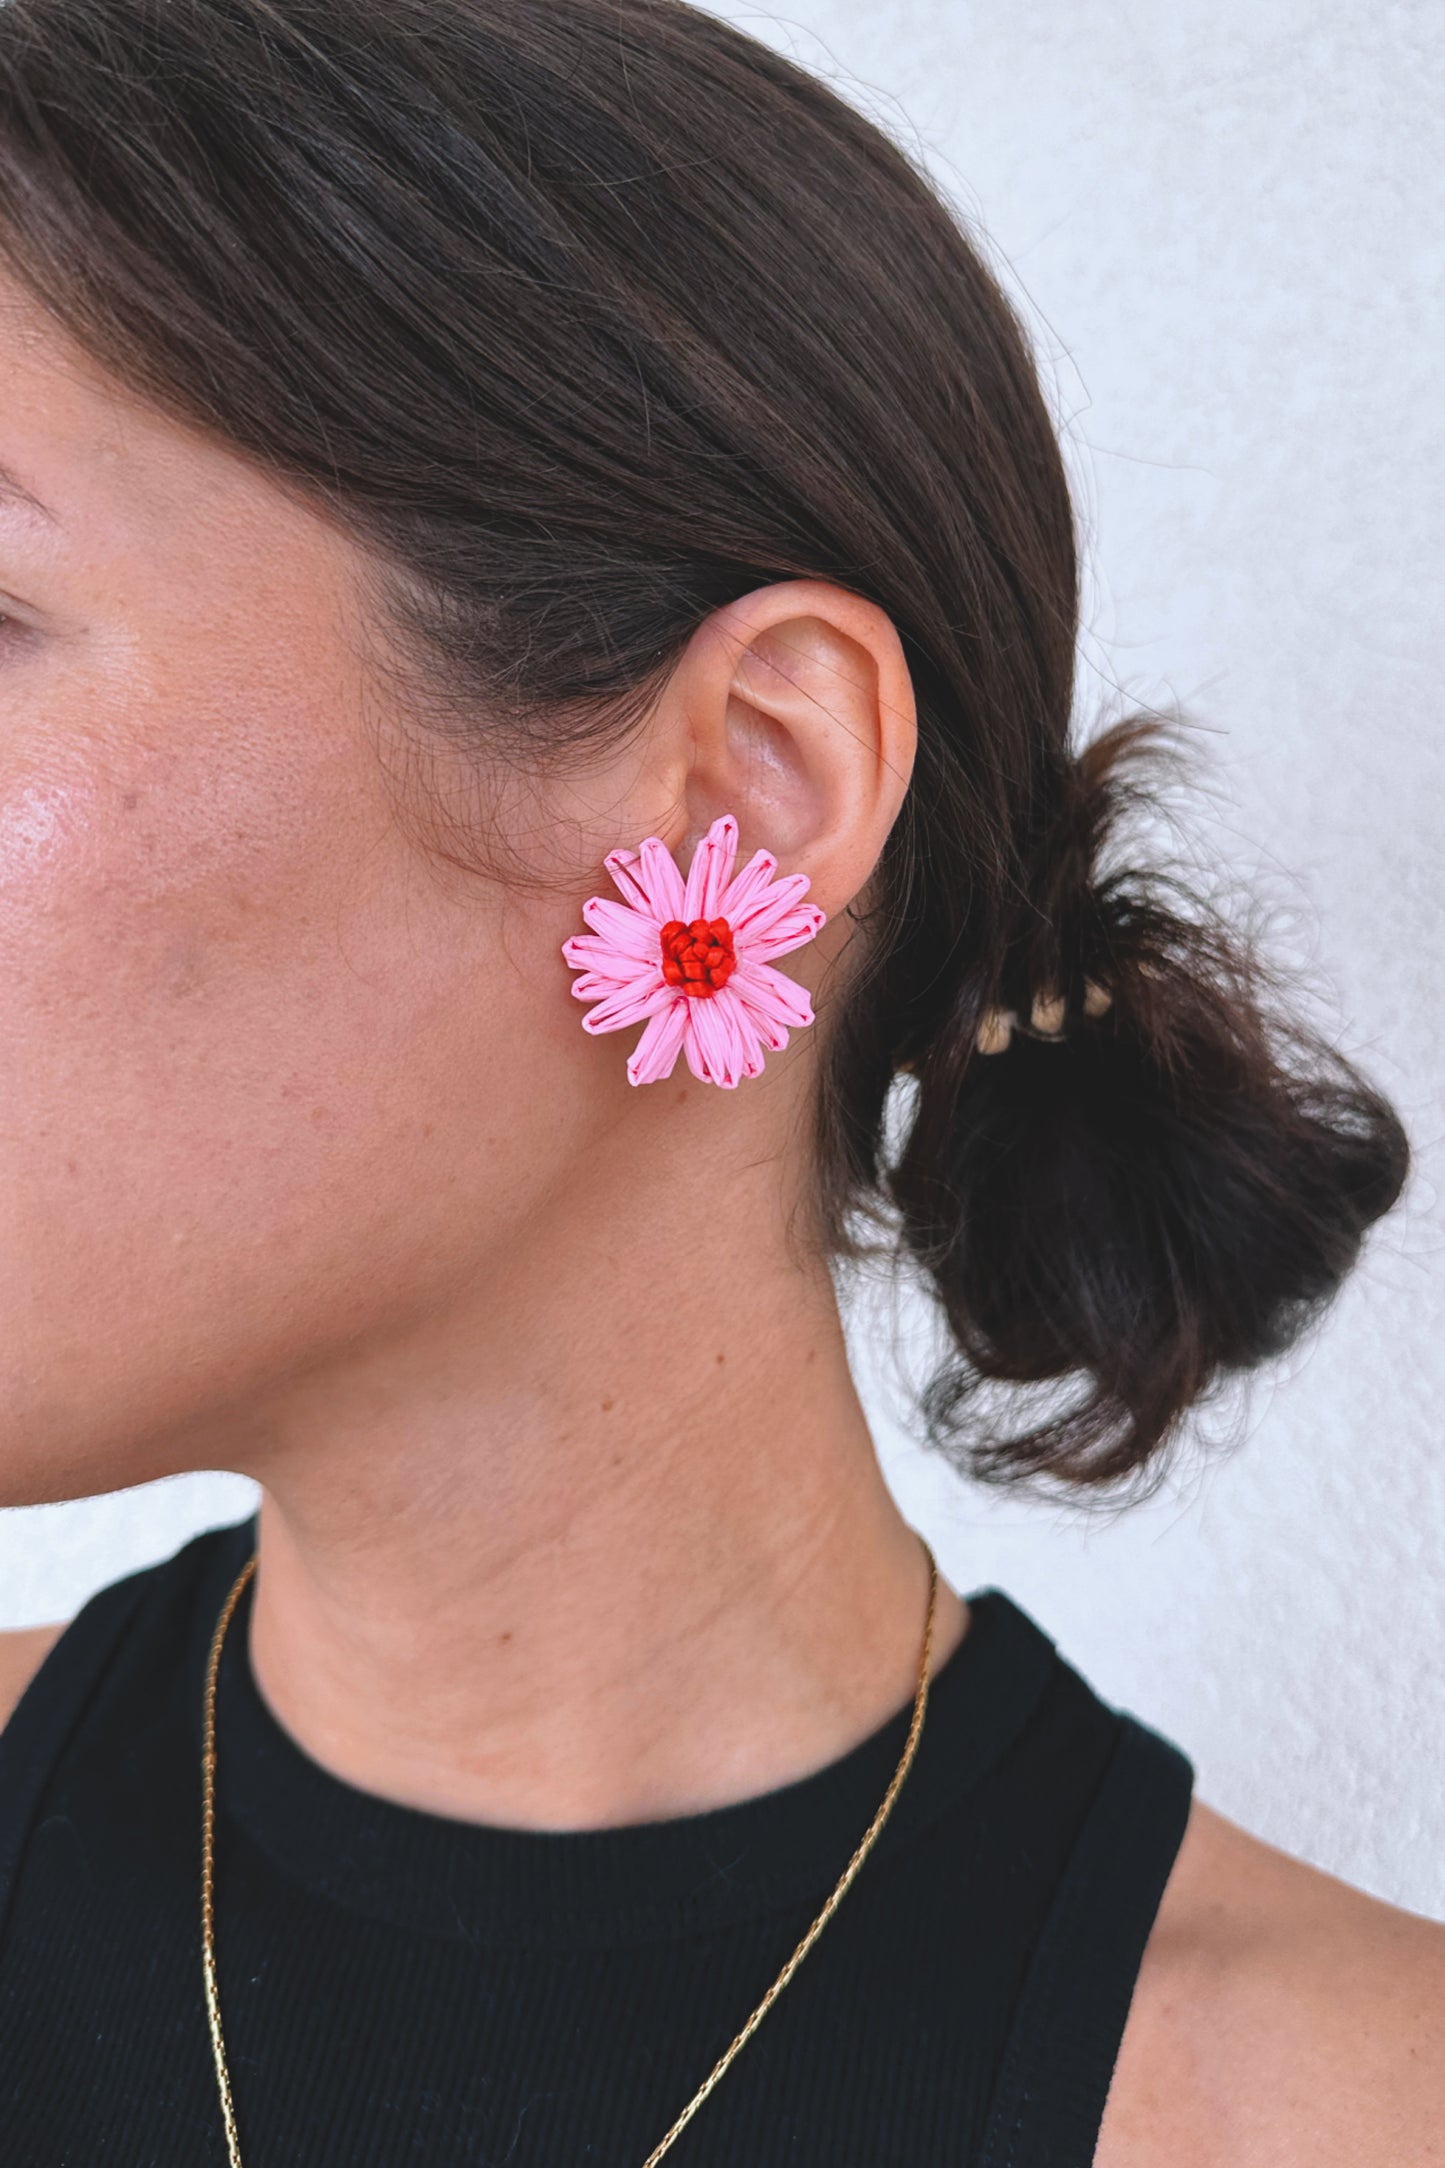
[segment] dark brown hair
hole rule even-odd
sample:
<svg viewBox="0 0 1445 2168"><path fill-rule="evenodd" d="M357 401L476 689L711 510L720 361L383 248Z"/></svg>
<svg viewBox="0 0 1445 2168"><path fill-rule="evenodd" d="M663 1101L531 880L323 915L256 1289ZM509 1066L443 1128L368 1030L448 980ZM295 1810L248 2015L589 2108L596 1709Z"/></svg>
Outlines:
<svg viewBox="0 0 1445 2168"><path fill-rule="evenodd" d="M224 439L344 524L374 576L429 735L512 761L565 762L639 723L704 617L768 580L821 576L872 598L897 625L916 689L920 741L911 788L866 896L866 962L826 1016L814 1136L821 1238L836 1258L876 1255L878 1230L926 1269L951 1329L952 1351L921 1397L929 1442L985 1478L1097 1487L1150 1464L1210 1383L1283 1351L1327 1302L1406 1180L1410 1149L1395 1112L1352 1066L1277 1003L1256 946L1172 872L1130 861L1122 816L1152 806L1171 746L1165 718L1132 713L1075 750L1076 537L1067 480L1025 332L957 215L903 148L819 80L713 16L666 0L12 0L0 7L0 243L13 270L98 359L163 409ZM981 1055L974 1036L984 1010L1057 987L1071 1005L1067 1038ZM987 1381L1057 1382L1062 1398L1035 1421L1000 1424ZM901 1137L889 1144L890 1087L906 1062ZM1115 992L1104 1015L1082 1014L1086 975Z"/></svg>

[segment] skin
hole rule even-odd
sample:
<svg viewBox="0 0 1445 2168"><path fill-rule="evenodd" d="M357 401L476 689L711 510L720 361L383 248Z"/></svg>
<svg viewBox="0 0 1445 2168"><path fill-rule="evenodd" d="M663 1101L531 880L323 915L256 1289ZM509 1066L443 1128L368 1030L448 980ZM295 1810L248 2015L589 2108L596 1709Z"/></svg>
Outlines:
<svg viewBox="0 0 1445 2168"><path fill-rule="evenodd" d="M262 1485L251 1655L259 1692L307 1753L346 1781L423 1810L548 1830L689 1813L775 1787L833 1761L913 1696L927 1596L927 1560L881 1477L825 1265L790 1238L790 1213L807 1233L806 1125L825 1013L851 967L852 919L910 782L917 719L897 631L868 600L822 581L773 583L709 618L627 750L544 786L478 766L472 784L535 878L523 884L442 863L397 814L404 724L372 669L354 547L343 533L225 448L152 411L96 368L15 283L0 277L0 458L55 515L0 498L0 1068L7 1241L0 1252L0 1506L83 1497L190 1469L234 1468ZM1264 1847L1198 1804L1142 1972L1098 2157L1108 2167L1438 2160L1425 2095L1441 2093L1442 1933ZM560 951L613 846L661 835L682 863L722 811L810 883L828 924L782 965L810 989L821 1021L734 1093L674 1077L635 1089L623 1072L636 1031L589 1037ZM0 1721L64 1625L0 1636ZM933 1669L968 1631L967 1606L939 1576Z"/></svg>

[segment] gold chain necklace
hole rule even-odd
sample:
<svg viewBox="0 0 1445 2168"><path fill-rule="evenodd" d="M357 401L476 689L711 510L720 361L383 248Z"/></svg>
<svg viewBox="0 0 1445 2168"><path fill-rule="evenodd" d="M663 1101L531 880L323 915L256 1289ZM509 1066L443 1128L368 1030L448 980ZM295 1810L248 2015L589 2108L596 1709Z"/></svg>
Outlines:
<svg viewBox="0 0 1445 2168"><path fill-rule="evenodd" d="M911 1724L901 1759L872 1822L828 1900L751 2017L655 2150L650 2154L643 2168L653 2168L700 2106L788 1981L836 1908L883 1827L914 1756L926 1706L938 1574L936 1562L928 1542L919 1535L930 1569L928 1609ZM228 2073L224 2055L216 1978L213 1935L213 1866L216 1685L221 1647L235 1605L256 1567L258 1554L254 1551L232 1585L214 1628L207 1669L204 1706L202 1916L203 1967L208 2015L231 2168L242 2168Z"/></svg>

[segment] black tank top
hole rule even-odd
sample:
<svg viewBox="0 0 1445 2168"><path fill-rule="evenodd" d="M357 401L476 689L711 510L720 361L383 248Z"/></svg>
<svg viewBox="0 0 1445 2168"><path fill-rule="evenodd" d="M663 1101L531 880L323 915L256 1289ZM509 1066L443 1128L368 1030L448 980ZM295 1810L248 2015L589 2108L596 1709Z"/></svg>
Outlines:
<svg viewBox="0 0 1445 2168"><path fill-rule="evenodd" d="M227 1630L217 1688L215 1935L221 2018L244 2168L641 2168L753 2011L831 1892L884 1796L907 1736L913 1701L835 1762L770 1792L694 1815L592 1830L549 1832L445 1818L356 1789L311 1759L260 1699L249 1660L250 1583ZM882 1832L816 1943L664 2158L682 2168L1087 2168L1141 1958L1187 1818L1195 1770L1181 1750L1096 1694L1025 1611L992 1586L971 1594L972 1625L932 1678L917 1753ZM202 1708L206 1660L218 1610L258 1536L256 1516L205 1532L91 1597L49 1651L0 1736L0 2159L7 2168L225 2168L228 2159L204 1996L200 1926Z"/></svg>

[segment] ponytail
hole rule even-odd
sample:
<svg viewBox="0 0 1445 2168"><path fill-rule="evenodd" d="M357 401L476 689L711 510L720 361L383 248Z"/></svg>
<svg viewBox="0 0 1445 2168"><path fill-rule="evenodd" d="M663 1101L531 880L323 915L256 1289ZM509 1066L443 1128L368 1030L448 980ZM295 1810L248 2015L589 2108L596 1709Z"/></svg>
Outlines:
<svg viewBox="0 0 1445 2168"><path fill-rule="evenodd" d="M914 1062L916 1101L897 1162L879 1171L907 1250L930 1278L957 1349L923 1395L928 1431L986 1481L1112 1484L1152 1459L1215 1380L1279 1356L1323 1308L1355 1262L1366 1229L1397 1201L1409 1167L1409 1144L1390 1106L1342 1057L1274 1000L1264 960L1213 908L1162 873L1103 862L1127 805L1150 802L1163 725L1133 716L1096 739L1071 768L1054 848L1037 871L1036 902L989 984L978 974L941 1013L931 1041ZM1015 1429L989 1424L979 1407L985 1381L1064 1382L1063 1403L1044 1419Z"/></svg>

